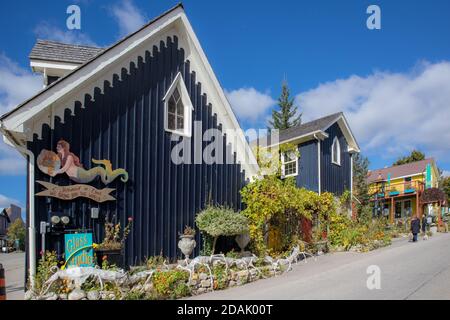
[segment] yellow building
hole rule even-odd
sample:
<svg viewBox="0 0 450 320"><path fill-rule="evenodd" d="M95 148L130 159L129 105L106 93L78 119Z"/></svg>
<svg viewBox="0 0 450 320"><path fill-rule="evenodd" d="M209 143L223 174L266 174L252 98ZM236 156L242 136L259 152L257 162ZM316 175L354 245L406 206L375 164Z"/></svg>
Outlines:
<svg viewBox="0 0 450 320"><path fill-rule="evenodd" d="M420 161L397 166L370 171L368 177L369 189L369 193L375 208L375 213L379 216L389 217L390 221L393 222L397 219L404 219L416 215L421 217L425 210L432 215L434 208L431 204L424 208L419 198L426 189L437 188L439 175L435 160L431 158Z"/></svg>

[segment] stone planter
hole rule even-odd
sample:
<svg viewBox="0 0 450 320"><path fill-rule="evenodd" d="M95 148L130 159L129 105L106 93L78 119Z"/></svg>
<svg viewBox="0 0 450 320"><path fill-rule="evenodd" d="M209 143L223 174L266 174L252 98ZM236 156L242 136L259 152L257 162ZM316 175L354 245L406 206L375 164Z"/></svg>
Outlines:
<svg viewBox="0 0 450 320"><path fill-rule="evenodd" d="M190 235L181 235L178 243L178 247L185 256L187 260L192 253L196 246L196 241L194 240L194 236Z"/></svg>
<svg viewBox="0 0 450 320"><path fill-rule="evenodd" d="M246 234L244 234L236 236L235 240L239 247L240 247L241 251L241 253L244 253L245 249L250 242L250 236L247 232Z"/></svg>

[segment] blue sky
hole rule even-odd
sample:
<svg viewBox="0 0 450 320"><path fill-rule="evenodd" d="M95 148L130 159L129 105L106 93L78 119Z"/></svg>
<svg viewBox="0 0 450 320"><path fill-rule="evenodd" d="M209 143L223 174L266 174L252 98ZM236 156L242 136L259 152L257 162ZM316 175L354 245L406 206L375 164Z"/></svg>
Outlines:
<svg viewBox="0 0 450 320"><path fill-rule="evenodd" d="M384 167L414 148L419 148L429 156L434 156L442 169L450 172L450 132L448 124L450 113L450 0L422 1L364 1L358 0L330 1L219 1L193 0L183 2L188 16L218 78L224 88L243 127L264 127L279 94L282 80L286 77L298 104L302 109L305 121L337 111L344 111L365 155L369 156L372 168ZM30 1L2 1L0 9L0 114L32 95L41 83L39 77L30 73L28 55L37 37L41 38L103 46L110 45L145 22L173 6L178 1L148 0L54 0ZM0 143L0 208L10 201L25 205L25 173L23 163L15 152ZM72 4L78 4L82 11L82 31L68 31L66 27L66 8ZM366 9L372 3L381 7L382 30L368 30Z"/></svg>

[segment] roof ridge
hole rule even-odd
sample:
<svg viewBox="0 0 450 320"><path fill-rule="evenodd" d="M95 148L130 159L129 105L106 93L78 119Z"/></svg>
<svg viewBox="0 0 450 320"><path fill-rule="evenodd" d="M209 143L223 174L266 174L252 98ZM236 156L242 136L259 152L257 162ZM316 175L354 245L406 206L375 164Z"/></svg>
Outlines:
<svg viewBox="0 0 450 320"><path fill-rule="evenodd" d="M108 47L102 47L90 45L79 44L75 44L58 41L53 40L49 39L42 39L38 38L36 41L36 43L51 43L56 44L69 46L74 47L81 47L93 49L105 50Z"/></svg>
<svg viewBox="0 0 450 320"><path fill-rule="evenodd" d="M386 170L389 169L402 167L404 166L413 164L421 162L430 161L435 161L434 157L429 157L431 158L424 158L426 159L416 161L403 164L399 165L392 165L388 167L383 168L379 168L371 170L369 170L370 173L382 170Z"/></svg>
<svg viewBox="0 0 450 320"><path fill-rule="evenodd" d="M282 130L280 130L280 134L281 132L285 132L292 129L297 129L303 126L305 126L312 123L320 121L326 118L331 117L329 118L336 116L336 117L344 114L342 111L340 112L339 112L327 115L310 121L304 123L298 124L300 125L295 126Z"/></svg>

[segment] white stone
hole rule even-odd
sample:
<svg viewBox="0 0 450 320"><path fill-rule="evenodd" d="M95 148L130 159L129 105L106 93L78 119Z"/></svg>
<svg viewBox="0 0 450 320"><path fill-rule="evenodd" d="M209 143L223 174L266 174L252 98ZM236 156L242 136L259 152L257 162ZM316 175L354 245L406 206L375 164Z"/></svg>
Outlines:
<svg viewBox="0 0 450 320"><path fill-rule="evenodd" d="M97 291L89 291L87 294L87 299L90 300L99 300L100 296L99 292Z"/></svg>
<svg viewBox="0 0 450 320"><path fill-rule="evenodd" d="M153 284L151 283L146 283L148 284L144 285L144 291L149 292L153 290Z"/></svg>
<svg viewBox="0 0 450 320"><path fill-rule="evenodd" d="M86 298L86 294L83 290L79 289L75 289L69 294L68 299L68 300L75 301L82 300L82 299Z"/></svg>
<svg viewBox="0 0 450 320"><path fill-rule="evenodd" d="M46 298L45 300L51 301L58 300L58 295L55 293L49 293Z"/></svg>
<svg viewBox="0 0 450 320"><path fill-rule="evenodd" d="M204 288L209 288L211 285L211 281L209 280L205 280L201 281L201 287Z"/></svg>
<svg viewBox="0 0 450 320"><path fill-rule="evenodd" d="M33 297L35 297L33 292L31 290L27 290L29 291L26 291L24 298L26 300L31 300L35 298Z"/></svg>
<svg viewBox="0 0 450 320"><path fill-rule="evenodd" d="M200 273L199 278L201 280L206 280L209 276L205 273Z"/></svg>

